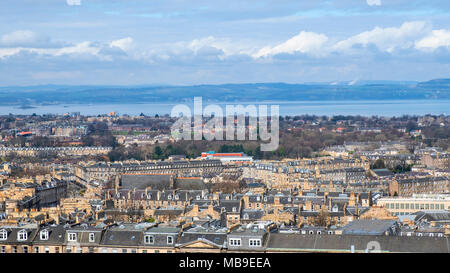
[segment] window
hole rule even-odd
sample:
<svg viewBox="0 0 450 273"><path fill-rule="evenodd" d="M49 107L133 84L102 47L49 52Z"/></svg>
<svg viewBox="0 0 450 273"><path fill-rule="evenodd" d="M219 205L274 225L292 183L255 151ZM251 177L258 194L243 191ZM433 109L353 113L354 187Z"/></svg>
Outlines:
<svg viewBox="0 0 450 273"><path fill-rule="evenodd" d="M55 253L59 253L60 252L60 248L59 247L55 247Z"/></svg>
<svg viewBox="0 0 450 273"><path fill-rule="evenodd" d="M241 246L241 239L230 239L229 241L229 245L232 246Z"/></svg>
<svg viewBox="0 0 450 273"><path fill-rule="evenodd" d="M90 233L89 236L89 242L95 242L95 234L94 233Z"/></svg>
<svg viewBox="0 0 450 273"><path fill-rule="evenodd" d="M7 239L7 235L8 235L6 230L5 229L1 229L3 230L0 230L0 240L5 240Z"/></svg>
<svg viewBox="0 0 450 273"><path fill-rule="evenodd" d="M17 253L17 246L13 246L12 249L12 253Z"/></svg>
<svg viewBox="0 0 450 273"><path fill-rule="evenodd" d="M142 253L147 253L147 250L143 250Z"/></svg>
<svg viewBox="0 0 450 273"><path fill-rule="evenodd" d="M409 203L406 203L405 205L405 209L409 209Z"/></svg>
<svg viewBox="0 0 450 273"><path fill-rule="evenodd" d="M127 249L122 249L122 253L127 253Z"/></svg>
<svg viewBox="0 0 450 273"><path fill-rule="evenodd" d="M34 253L39 253L39 247L34 247Z"/></svg>
<svg viewBox="0 0 450 273"><path fill-rule="evenodd" d="M6 253L6 249L5 246L1 246L0 251L0 253Z"/></svg>
<svg viewBox="0 0 450 273"><path fill-rule="evenodd" d="M132 253L137 253L137 250L136 249L132 249L131 252Z"/></svg>
<svg viewBox="0 0 450 273"><path fill-rule="evenodd" d="M443 210L444 208L444 204L440 204L440 209Z"/></svg>
<svg viewBox="0 0 450 273"><path fill-rule="evenodd" d="M71 253L71 247L66 247L66 253Z"/></svg>
<svg viewBox="0 0 450 273"><path fill-rule="evenodd" d="M45 247L45 253L50 253L49 248L50 247ZM68 253L70 253L70 248L67 249L69 250ZM59 252L59 247L58 250Z"/></svg>
<svg viewBox="0 0 450 273"><path fill-rule="evenodd" d="M154 236L152 235L145 235L144 240L145 240L145 244L154 244Z"/></svg>
<svg viewBox="0 0 450 273"><path fill-rule="evenodd" d="M167 244L173 244L173 236L167 236Z"/></svg>
<svg viewBox="0 0 450 273"><path fill-rule="evenodd" d="M28 248L29 247L25 246L23 248L23 253L28 253Z"/></svg>
<svg viewBox="0 0 450 273"><path fill-rule="evenodd" d="M159 250L155 250L154 253L159 253L160 251Z"/></svg>
<svg viewBox="0 0 450 273"><path fill-rule="evenodd" d="M429 204L425 204L425 209L429 209Z"/></svg>
<svg viewBox="0 0 450 273"><path fill-rule="evenodd" d="M20 230L18 233L18 235L17 240L19 241L23 241L27 240L28 235L26 231L27 230Z"/></svg>
<svg viewBox="0 0 450 273"><path fill-rule="evenodd" d="M431 204L430 207L430 209L434 210L434 204Z"/></svg>
<svg viewBox="0 0 450 273"><path fill-rule="evenodd" d="M74 242L78 240L77 239L76 233L68 233L68 241Z"/></svg>
<svg viewBox="0 0 450 273"><path fill-rule="evenodd" d="M259 239L250 239L249 242L249 246L252 247L260 247L261 245L261 240Z"/></svg>
<svg viewBox="0 0 450 273"><path fill-rule="evenodd" d="M94 253L94 248L93 247L89 247L88 250L89 253Z"/></svg>
<svg viewBox="0 0 450 273"><path fill-rule="evenodd" d="M40 233L40 239L43 240L48 240L49 234L48 230L42 230Z"/></svg>
<svg viewBox="0 0 450 273"><path fill-rule="evenodd" d="M415 205L415 209L419 209L419 204L416 203Z"/></svg>

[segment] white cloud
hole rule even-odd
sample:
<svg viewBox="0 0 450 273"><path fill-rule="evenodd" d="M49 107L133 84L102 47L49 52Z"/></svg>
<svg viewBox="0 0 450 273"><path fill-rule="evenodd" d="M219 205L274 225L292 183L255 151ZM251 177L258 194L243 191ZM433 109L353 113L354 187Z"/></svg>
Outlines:
<svg viewBox="0 0 450 273"><path fill-rule="evenodd" d="M127 50L131 49L133 43L133 39L130 37L126 37L128 38L125 38L113 41L110 43L110 47L117 47L123 50L123 51L127 51Z"/></svg>
<svg viewBox="0 0 450 273"><path fill-rule="evenodd" d="M218 38L211 36L203 38L194 40L190 42L187 45L182 43L181 42L180 46L186 46L192 51L196 52L202 48L207 47L212 47L217 49L223 52L223 56L221 58L232 55L243 54L249 55L253 53L260 48L256 47L252 41L247 41L241 40L237 41L226 38Z"/></svg>
<svg viewBox="0 0 450 273"><path fill-rule="evenodd" d="M425 22L417 21L405 22L399 28L393 27L385 28L375 27L373 30L360 33L345 40L341 41L334 45L333 49L339 51L344 51L350 49L355 45L367 46L373 44L382 51L391 52L397 49L401 49L413 47L416 39L420 38L427 34L430 30L429 26Z"/></svg>
<svg viewBox="0 0 450 273"><path fill-rule="evenodd" d="M319 34L312 32L308 32L302 31L297 35L293 37L285 42L273 47L268 46L261 49L255 54L253 56L256 58L283 53L288 53L290 54L298 52L303 53L311 53L315 54L319 53L324 44L328 41L328 37L323 34Z"/></svg>
<svg viewBox="0 0 450 273"><path fill-rule="evenodd" d="M66 0L66 3L70 6L77 6L81 5L81 0Z"/></svg>
<svg viewBox="0 0 450 273"><path fill-rule="evenodd" d="M381 0L366 0L366 3L370 6L380 6L381 4Z"/></svg>
<svg viewBox="0 0 450 273"><path fill-rule="evenodd" d="M433 50L439 47L446 47L450 46L450 30L440 29L442 30L434 30L427 36L420 40L419 40L415 43L415 47L418 49L423 50Z"/></svg>
<svg viewBox="0 0 450 273"><path fill-rule="evenodd" d="M36 47L47 46L50 44L50 39L47 37L28 30L19 30L14 32L6 34L0 37L0 47L9 47L30 46Z"/></svg>

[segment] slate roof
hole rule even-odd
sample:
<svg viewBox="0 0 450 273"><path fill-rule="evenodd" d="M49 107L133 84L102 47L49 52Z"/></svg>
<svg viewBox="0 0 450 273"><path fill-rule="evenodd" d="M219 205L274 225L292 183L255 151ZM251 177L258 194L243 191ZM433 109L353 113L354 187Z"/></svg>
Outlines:
<svg viewBox="0 0 450 273"><path fill-rule="evenodd" d="M375 220L361 219L359 220L355 220L351 222L344 226L342 234L355 235L384 235L385 233L390 231L391 227L396 224L396 220Z"/></svg>
<svg viewBox="0 0 450 273"><path fill-rule="evenodd" d="M138 230L122 229L118 228L112 228L105 231L104 235L101 240L101 245L116 246L138 246L142 244L143 240L143 230Z"/></svg>
<svg viewBox="0 0 450 273"><path fill-rule="evenodd" d="M65 238L65 234L66 230L63 225L57 225L53 226L45 226L40 228L33 242L34 244L49 245L60 245L64 244ZM41 240L40 233L40 232L47 229L48 233L48 239L46 240Z"/></svg>
<svg viewBox="0 0 450 273"><path fill-rule="evenodd" d="M392 252L417 253L450 253L447 238L425 237L387 236L383 236L343 235L336 235L320 234L312 235L290 234L272 234L271 232L266 246L268 251L296 251L315 252L319 251L328 252L350 252L352 244L357 252L364 252L369 242L378 242L382 251Z"/></svg>
<svg viewBox="0 0 450 273"><path fill-rule="evenodd" d="M378 177L391 176L393 175L393 172L389 170L384 168L385 169L373 169L372 172L374 172Z"/></svg>
<svg viewBox="0 0 450 273"><path fill-rule="evenodd" d="M193 178L185 178L181 179L176 179L174 184L174 188L178 189L187 190L203 190L207 188L205 184L202 180L203 179Z"/></svg>
<svg viewBox="0 0 450 273"><path fill-rule="evenodd" d="M413 213L413 215L416 215L414 219L414 221L425 220L429 222L432 221L450 221L450 211L446 211L444 210L442 211L421 211Z"/></svg>
<svg viewBox="0 0 450 273"><path fill-rule="evenodd" d="M4 230L3 229L7 231L7 239L2 241L1 242L5 244L29 245L32 241L37 233L38 229L36 225L36 227L25 226L21 227L13 226L6 226L4 227L0 227L0 230ZM23 230L25 230L27 234L27 240L18 240L18 233Z"/></svg>
<svg viewBox="0 0 450 273"><path fill-rule="evenodd" d="M144 189L150 185L153 189L163 190L164 189L170 189L170 175L122 175L121 182L121 187L124 188L130 189L134 188L139 189Z"/></svg>

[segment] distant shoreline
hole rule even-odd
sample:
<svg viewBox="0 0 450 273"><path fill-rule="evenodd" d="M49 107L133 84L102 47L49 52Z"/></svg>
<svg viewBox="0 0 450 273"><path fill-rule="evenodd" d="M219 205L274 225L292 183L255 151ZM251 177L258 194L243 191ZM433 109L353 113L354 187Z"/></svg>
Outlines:
<svg viewBox="0 0 450 273"><path fill-rule="evenodd" d="M390 117L394 116L411 115L424 115L428 114L435 115L445 115L450 114L450 100L435 100L430 99L426 100L340 100L318 101L255 101L223 102L203 101L203 107L212 104L216 104L223 108L228 104L234 105L239 104L245 105L252 104L259 105L257 104L280 105L280 115L284 116L289 115L304 115L302 114L331 116L335 115L370 116L374 115ZM70 104L64 103L39 106L40 105L30 105L30 107L24 107L8 105L0 105L0 115L17 114L15 115L48 114L61 114L79 112L83 115L99 115L114 112L121 114L138 115L142 113L146 115L161 115L170 114L173 107L178 104L185 104L192 109L194 103L192 102L171 102L135 103L102 103Z"/></svg>

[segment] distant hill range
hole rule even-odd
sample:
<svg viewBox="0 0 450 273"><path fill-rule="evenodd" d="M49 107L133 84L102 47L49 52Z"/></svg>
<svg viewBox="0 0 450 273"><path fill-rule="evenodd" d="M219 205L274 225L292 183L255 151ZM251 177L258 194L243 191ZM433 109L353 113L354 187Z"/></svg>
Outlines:
<svg viewBox="0 0 450 273"><path fill-rule="evenodd" d="M388 81L370 82L309 83L301 84L269 83L208 85L182 86L68 86L54 85L19 87L0 87L0 105L18 105L25 107L32 105L70 104L96 104L103 103L107 104L144 103L162 102L173 103L192 101L195 96L202 96L204 101L215 102L252 102L275 101L307 101L330 100L420 100L424 99L439 100L450 100L450 79L436 79L425 82L392 82Z"/></svg>

